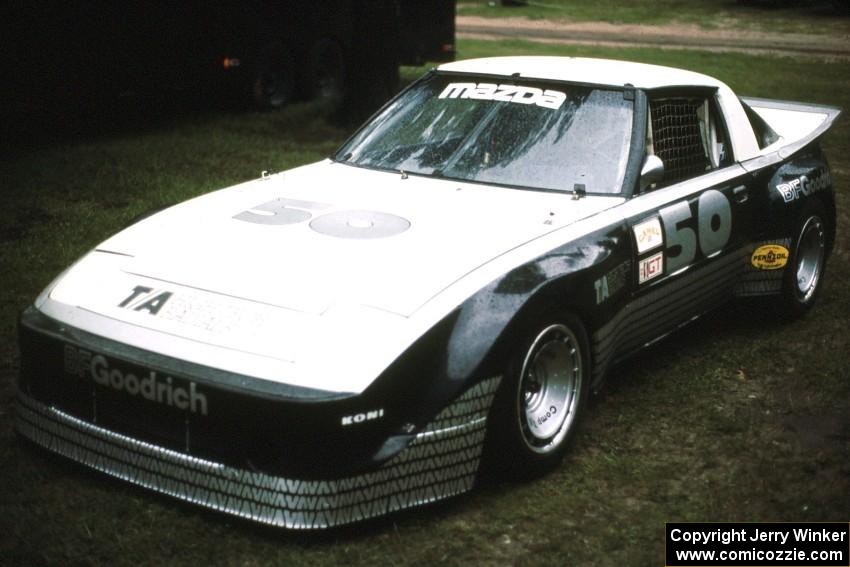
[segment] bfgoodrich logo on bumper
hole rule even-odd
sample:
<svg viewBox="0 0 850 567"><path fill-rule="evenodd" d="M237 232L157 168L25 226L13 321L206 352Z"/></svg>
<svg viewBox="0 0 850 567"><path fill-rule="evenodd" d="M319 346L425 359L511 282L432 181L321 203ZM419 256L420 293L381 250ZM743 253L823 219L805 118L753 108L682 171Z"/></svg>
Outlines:
<svg viewBox="0 0 850 567"><path fill-rule="evenodd" d="M192 381L188 381L188 388L175 385L172 376L163 376L152 370L137 374L118 368L103 355L66 345L64 352L64 368L67 373L83 377L90 377L95 383L133 396L137 396L156 403L204 415L208 414L208 404L206 395L197 391L197 384Z"/></svg>

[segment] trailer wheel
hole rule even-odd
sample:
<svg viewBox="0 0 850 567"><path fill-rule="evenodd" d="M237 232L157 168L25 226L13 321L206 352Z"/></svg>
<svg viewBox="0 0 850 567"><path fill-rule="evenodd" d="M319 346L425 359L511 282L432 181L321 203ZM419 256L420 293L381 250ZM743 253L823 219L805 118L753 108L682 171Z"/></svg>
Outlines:
<svg viewBox="0 0 850 567"><path fill-rule="evenodd" d="M261 52L255 67L254 78L252 82L252 100L255 107L265 110L279 109L289 103L293 98L295 90L295 77L290 50L284 45L276 43L269 46Z"/></svg>
<svg viewBox="0 0 850 567"><path fill-rule="evenodd" d="M347 77L347 71L344 51L338 43L331 39L326 38L318 41L311 47L309 54L309 73L307 98L335 101L341 100L345 92Z"/></svg>

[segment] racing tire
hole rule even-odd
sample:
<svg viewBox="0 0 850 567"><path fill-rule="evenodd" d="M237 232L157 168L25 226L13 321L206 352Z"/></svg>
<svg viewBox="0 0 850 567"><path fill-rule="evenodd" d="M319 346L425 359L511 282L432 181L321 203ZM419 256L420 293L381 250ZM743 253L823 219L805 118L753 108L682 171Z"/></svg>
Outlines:
<svg viewBox="0 0 850 567"><path fill-rule="evenodd" d="M487 452L488 467L498 475L516 479L534 478L551 470L562 460L573 438L589 396L591 372L591 362L587 334L580 320L571 314L564 314L556 318L541 319L545 323L532 325L523 333L516 349L509 360L489 418Z"/></svg>
<svg viewBox="0 0 850 567"><path fill-rule="evenodd" d="M794 226L789 262L784 273L780 301L780 311L782 318L795 319L803 315L811 309L820 293L827 261L828 249L828 240L830 233L829 218L821 201L813 200L804 207Z"/></svg>
<svg viewBox="0 0 850 567"><path fill-rule="evenodd" d="M256 65L251 85L251 96L254 107L263 110L274 110L282 108L293 100L295 92L296 78L289 49L281 44L272 44L262 51Z"/></svg>

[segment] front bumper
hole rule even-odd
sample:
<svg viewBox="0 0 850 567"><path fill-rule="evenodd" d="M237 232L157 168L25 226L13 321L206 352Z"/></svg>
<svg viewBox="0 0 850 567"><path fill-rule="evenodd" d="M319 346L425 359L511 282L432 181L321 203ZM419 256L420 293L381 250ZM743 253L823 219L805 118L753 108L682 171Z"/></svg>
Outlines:
<svg viewBox="0 0 850 567"><path fill-rule="evenodd" d="M486 417L501 378L495 377L482 382L467 391L441 413L400 453L372 472L331 480L300 480L256 472L198 458L105 429L35 400L22 392L18 394L16 428L21 435L50 451L125 481L195 504L262 523L293 529L317 529L347 524L439 500L468 491L473 485L481 456L486 429Z"/></svg>
<svg viewBox="0 0 850 567"><path fill-rule="evenodd" d="M331 527L442 499L468 490L474 482L483 448L487 416L501 377L495 376L453 394L417 425L409 422L420 397L406 370L384 382L395 386L352 397L270 383L166 357L70 327L31 308L22 314L20 322L21 372L18 391L16 428L21 435L48 450L128 482L213 509L276 526L299 529ZM431 375L424 369L419 378ZM405 396L392 396L399 389Z"/></svg>

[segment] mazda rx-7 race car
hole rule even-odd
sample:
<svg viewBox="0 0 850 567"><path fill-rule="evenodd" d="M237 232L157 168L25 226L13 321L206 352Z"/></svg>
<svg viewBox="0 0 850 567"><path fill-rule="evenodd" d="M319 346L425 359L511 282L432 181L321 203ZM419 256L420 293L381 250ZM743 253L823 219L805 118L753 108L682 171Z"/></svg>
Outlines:
<svg viewBox="0 0 850 567"><path fill-rule="evenodd" d="M840 113L834 107L738 97L721 81L689 71L617 61L546 57L511 57L454 62L434 69L394 98L327 160L206 194L147 217L101 243L56 279L20 317L22 363L16 424L20 434L53 452L128 482L226 513L288 528L320 528L354 522L466 492L486 466L520 475L537 474L555 465L568 446L587 400L614 364L732 297L764 296L789 317L805 313L817 299L834 236L835 210L829 167L817 141Z"/></svg>

